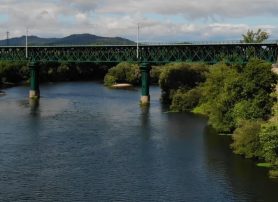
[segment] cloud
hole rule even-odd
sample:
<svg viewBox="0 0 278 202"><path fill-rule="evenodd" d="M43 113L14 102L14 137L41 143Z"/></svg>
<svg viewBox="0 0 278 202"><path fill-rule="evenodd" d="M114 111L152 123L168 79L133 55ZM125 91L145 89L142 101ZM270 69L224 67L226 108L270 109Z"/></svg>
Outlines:
<svg viewBox="0 0 278 202"><path fill-rule="evenodd" d="M63 36L75 33L90 33L98 35L111 36L120 36L135 40L136 38L136 24L140 23L140 30L141 40L148 41L160 41L164 40L168 41L209 40L239 39L243 33L250 29L262 28L271 33L274 38L278 38L277 18L278 12L278 7L277 0L178 0L171 1L167 0L68 0L43 0L45 1L31 0L26 1L18 0L1 0L0 9L1 16L5 16L0 22L0 38L4 38L7 30L11 32L11 37L21 35L25 33L25 28L29 27L31 34L47 37L52 36ZM250 19L269 19L273 23L267 22L258 22L250 21Z"/></svg>
<svg viewBox="0 0 278 202"><path fill-rule="evenodd" d="M218 16L222 18L229 17L244 17L248 16L269 15L278 15L277 12L278 7L277 0L221 0L223 1L215 0L177 0L173 1L165 0L139 0L141 1L133 0L109 0L111 1L106 1L96 9L98 12L107 13L123 13L121 14L138 12L143 13L154 13L168 15L173 15L180 14L194 19L199 18L206 18Z"/></svg>

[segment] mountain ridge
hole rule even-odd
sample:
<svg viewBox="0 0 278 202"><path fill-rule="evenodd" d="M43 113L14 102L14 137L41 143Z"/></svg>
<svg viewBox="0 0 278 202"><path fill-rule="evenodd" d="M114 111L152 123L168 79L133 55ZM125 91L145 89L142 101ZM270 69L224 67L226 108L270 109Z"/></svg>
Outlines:
<svg viewBox="0 0 278 202"><path fill-rule="evenodd" d="M28 45L133 45L136 43L128 39L120 37L104 37L86 33L83 34L73 34L65 37L59 38L44 38L36 36L28 36ZM22 36L20 37L16 37L8 39L0 40L0 46L24 46L25 44L26 36Z"/></svg>

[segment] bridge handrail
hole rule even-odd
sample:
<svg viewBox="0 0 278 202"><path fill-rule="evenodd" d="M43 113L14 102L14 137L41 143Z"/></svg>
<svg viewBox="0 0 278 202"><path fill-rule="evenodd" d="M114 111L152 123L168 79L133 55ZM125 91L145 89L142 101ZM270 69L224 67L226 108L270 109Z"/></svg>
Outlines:
<svg viewBox="0 0 278 202"><path fill-rule="evenodd" d="M259 43L245 43L240 40L228 40L224 41L186 41L182 42L178 41L170 42L142 42L139 44L146 45L231 45L248 44L252 45L257 44L278 44L278 40L269 40Z"/></svg>
<svg viewBox="0 0 278 202"><path fill-rule="evenodd" d="M269 40L271 41L267 41L260 43L243 43L239 41L233 41L213 42L196 42L173 42L169 43L149 42L141 42L138 47L159 46L228 46L241 45L252 46L257 45L255 46L273 45L277 45L278 47L278 40ZM29 48L72 48L97 47L135 47L136 49L136 45L30 45ZM9 45L11 46L0 46L0 48L24 48L26 47L22 45L20 46L15 46Z"/></svg>

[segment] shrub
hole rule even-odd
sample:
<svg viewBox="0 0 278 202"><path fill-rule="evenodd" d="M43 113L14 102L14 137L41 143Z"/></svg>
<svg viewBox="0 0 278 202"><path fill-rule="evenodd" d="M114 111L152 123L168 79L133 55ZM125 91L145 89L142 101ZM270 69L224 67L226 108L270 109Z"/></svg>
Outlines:
<svg viewBox="0 0 278 202"><path fill-rule="evenodd" d="M270 170L269 173L270 178L278 178L278 169L274 170Z"/></svg>
<svg viewBox="0 0 278 202"><path fill-rule="evenodd" d="M228 66L225 64L218 64L213 66L208 74L207 79L201 86L202 97L201 98L200 103L194 111L197 111L202 113L208 115L210 124L219 132L231 132L240 124L241 120L253 120L260 119L267 120L271 114L271 109L275 101L271 94L273 92L277 77L271 72L271 64L256 59L248 61L250 62L242 68L232 66Z"/></svg>
<svg viewBox="0 0 278 202"><path fill-rule="evenodd" d="M140 70L138 65L125 62L121 63L120 63L116 66L108 70L108 72L105 77L104 82L106 86L111 86L112 83L112 85L115 83L126 82L130 83L134 85L139 85L140 83Z"/></svg>
<svg viewBox="0 0 278 202"><path fill-rule="evenodd" d="M116 84L117 79L115 79L117 78L111 75L107 74L104 78L104 85L109 87L110 86L114 85L115 84Z"/></svg>
<svg viewBox="0 0 278 202"><path fill-rule="evenodd" d="M1 81L8 82L17 83L23 80L23 78L27 75L23 75L27 72L23 71L26 64L21 62L20 63L14 62L0 62L0 83Z"/></svg>
<svg viewBox="0 0 278 202"><path fill-rule="evenodd" d="M161 66L152 66L150 73L150 77L152 85L153 84L158 84L159 82L159 78L161 73L163 69L163 67Z"/></svg>
<svg viewBox="0 0 278 202"><path fill-rule="evenodd" d="M200 113L207 115L209 118L209 123L219 132L231 132L235 127L235 125L231 111L235 103L238 99L238 93L240 86L238 85L238 81L240 77L239 73L232 67L222 63L212 66L205 82L201 85L200 89L202 94L198 108Z"/></svg>
<svg viewBox="0 0 278 202"><path fill-rule="evenodd" d="M256 158L261 156L261 146L259 138L260 131L261 127L261 123L257 121L250 121L244 120L246 121L242 121L241 125L234 132L233 136L232 136L234 141L231 145L231 147L237 155L238 154L243 155L247 158Z"/></svg>
<svg viewBox="0 0 278 202"><path fill-rule="evenodd" d="M197 87L195 88L185 92L184 91L180 89L174 94L171 106L170 107L171 110L176 111L190 111L198 105L201 95L200 89Z"/></svg>
<svg viewBox="0 0 278 202"><path fill-rule="evenodd" d="M208 68L207 65L203 64L195 64L177 63L173 63L171 64L165 65L160 75L159 82L159 84L162 90L162 100L167 103L167 102L171 102L175 93L175 91L181 88L187 90L189 90L195 87L200 83L205 81L206 77L206 73L208 72Z"/></svg>
<svg viewBox="0 0 278 202"><path fill-rule="evenodd" d="M266 161L268 161L274 163L278 162L278 123L272 122L274 123L271 122L264 124L263 123L262 128L260 134L260 143L262 146L262 154Z"/></svg>

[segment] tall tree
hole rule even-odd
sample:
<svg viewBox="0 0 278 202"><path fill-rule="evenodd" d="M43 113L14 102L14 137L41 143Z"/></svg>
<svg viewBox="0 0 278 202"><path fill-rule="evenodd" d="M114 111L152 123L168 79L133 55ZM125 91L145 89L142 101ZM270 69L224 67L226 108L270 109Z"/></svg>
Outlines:
<svg viewBox="0 0 278 202"><path fill-rule="evenodd" d="M241 42L246 43L261 43L269 38L269 33L266 32L261 30L262 29L258 29L255 33L253 30L248 30L247 33L242 35L243 39L242 41L241 39Z"/></svg>

